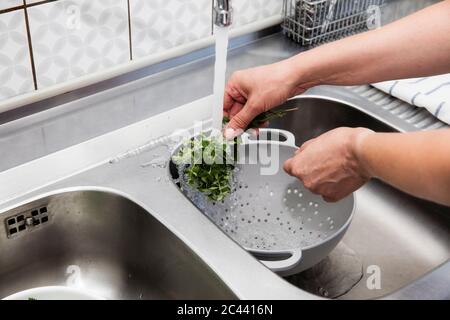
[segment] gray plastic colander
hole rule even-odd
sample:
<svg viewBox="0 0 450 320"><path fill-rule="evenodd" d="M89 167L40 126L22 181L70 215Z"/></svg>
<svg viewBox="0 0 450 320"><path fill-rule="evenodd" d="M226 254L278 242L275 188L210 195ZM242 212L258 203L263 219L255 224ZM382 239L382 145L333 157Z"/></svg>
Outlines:
<svg viewBox="0 0 450 320"><path fill-rule="evenodd" d="M283 169L283 163L292 156L297 149L294 136L290 132L277 129L261 129L259 140L253 140L246 133L242 137L243 143L238 146L239 164L235 169L233 182L234 192L223 201L213 202L194 190L183 181L182 174L180 181L184 194L205 214L227 234L272 270L282 275L291 275L311 267L326 257L342 238L351 221L354 208L354 199L352 195L336 203L327 203L320 197L307 190L299 180L288 175ZM270 136L270 141L260 138Z"/></svg>

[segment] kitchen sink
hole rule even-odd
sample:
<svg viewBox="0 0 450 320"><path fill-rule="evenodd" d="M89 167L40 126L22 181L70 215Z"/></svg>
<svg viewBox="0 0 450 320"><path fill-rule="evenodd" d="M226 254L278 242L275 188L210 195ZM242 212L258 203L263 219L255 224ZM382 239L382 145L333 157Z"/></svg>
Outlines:
<svg viewBox="0 0 450 320"><path fill-rule="evenodd" d="M369 299L385 296L411 283L448 260L450 256L450 208L442 206L410 196L380 181L374 179L355 193L356 209L353 221L342 242L356 254L362 262L362 279L345 293L339 297L343 299ZM294 134L298 147L304 142L334 128L345 126L352 127L366 127L379 132L391 132L395 130L388 125L353 106L341 101L306 96L290 100L285 105L289 107L298 107L299 109L288 116L271 122L270 127L288 130ZM322 271L328 274L328 278L342 278L342 269L336 264L345 263L345 258L329 264L333 269ZM317 295L323 294L323 288L312 288L303 282L299 285L289 279L294 284ZM366 285L373 280L374 270L379 270L379 286Z"/></svg>
<svg viewBox="0 0 450 320"><path fill-rule="evenodd" d="M71 286L84 290L94 295L109 299L230 299L237 298L218 276L182 241L159 221L143 208L127 198L110 191L93 189L91 190L70 190L53 193L0 213L0 298L31 288L47 286Z"/></svg>

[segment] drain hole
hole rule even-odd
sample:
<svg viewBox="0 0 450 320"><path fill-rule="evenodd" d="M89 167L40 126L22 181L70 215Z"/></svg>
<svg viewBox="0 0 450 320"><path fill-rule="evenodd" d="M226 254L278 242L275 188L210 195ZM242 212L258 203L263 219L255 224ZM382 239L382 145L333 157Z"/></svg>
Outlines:
<svg viewBox="0 0 450 320"><path fill-rule="evenodd" d="M6 218L4 222L6 227L6 229L8 236L15 235L13 234L21 233L31 227L40 225L49 221L49 215L48 208L45 206L41 207L35 208L25 212L23 212L14 216Z"/></svg>

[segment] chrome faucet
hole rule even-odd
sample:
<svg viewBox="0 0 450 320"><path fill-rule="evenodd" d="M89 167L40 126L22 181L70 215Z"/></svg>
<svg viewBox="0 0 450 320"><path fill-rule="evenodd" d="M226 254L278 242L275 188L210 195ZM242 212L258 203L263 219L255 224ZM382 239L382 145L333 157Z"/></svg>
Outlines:
<svg viewBox="0 0 450 320"><path fill-rule="evenodd" d="M212 0L216 2L216 4L214 7L214 23L216 26L223 27L227 27L231 25L232 23L232 9L231 0Z"/></svg>

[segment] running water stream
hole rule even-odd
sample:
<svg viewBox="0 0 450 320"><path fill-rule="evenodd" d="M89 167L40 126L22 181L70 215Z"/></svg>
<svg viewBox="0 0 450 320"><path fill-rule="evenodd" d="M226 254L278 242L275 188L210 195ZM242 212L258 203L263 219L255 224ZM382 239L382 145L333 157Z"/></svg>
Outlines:
<svg viewBox="0 0 450 320"><path fill-rule="evenodd" d="M223 101L225 89L226 67L227 60L228 42L229 38L228 33L228 27L215 27L215 62L214 77L213 100L212 124L213 128L220 131L222 127L223 109Z"/></svg>

